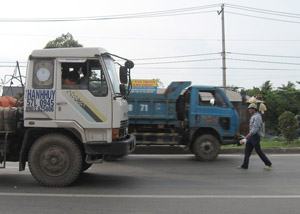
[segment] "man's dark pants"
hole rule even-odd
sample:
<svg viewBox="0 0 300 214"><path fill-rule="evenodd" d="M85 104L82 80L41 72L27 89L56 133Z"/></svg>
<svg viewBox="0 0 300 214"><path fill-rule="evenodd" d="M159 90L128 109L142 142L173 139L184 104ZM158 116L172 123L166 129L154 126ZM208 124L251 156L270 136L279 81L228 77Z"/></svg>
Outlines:
<svg viewBox="0 0 300 214"><path fill-rule="evenodd" d="M245 148L245 152L244 161L241 167L247 169L249 164L249 159L254 148L256 152L259 156L261 160L265 163L266 166L271 166L272 164L265 154L263 152L261 149L260 142L260 136L257 134L253 135L247 140L247 142Z"/></svg>

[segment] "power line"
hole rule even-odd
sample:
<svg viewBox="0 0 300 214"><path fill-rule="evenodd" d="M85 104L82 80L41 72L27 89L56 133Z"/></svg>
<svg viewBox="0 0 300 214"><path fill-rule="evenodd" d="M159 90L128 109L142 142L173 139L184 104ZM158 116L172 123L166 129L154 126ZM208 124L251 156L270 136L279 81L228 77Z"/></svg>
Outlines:
<svg viewBox="0 0 300 214"><path fill-rule="evenodd" d="M90 21L113 20L121 19L140 18L147 18L168 16L187 15L205 13L216 12L215 10L203 11L203 10L220 7L223 4L209 4L211 5L206 5L191 7L180 8L167 10L162 10L146 12L134 13L120 14L116 14L104 16L75 17L48 18L0 18L0 22L60 22L81 21ZM233 9L246 11L254 13L259 13L268 15L284 17L296 19L300 19L300 14L294 13L290 13L278 11L249 7L239 5L229 4L225 4L226 7ZM266 19L277 21L289 22L294 23L298 23L297 21L281 20L282 19L270 18L266 17L254 16L248 14L244 14L233 12L229 12L234 14Z"/></svg>
<svg viewBox="0 0 300 214"><path fill-rule="evenodd" d="M217 7L221 4L209 4L211 5L207 5L192 7L181 8L177 9L163 10L147 12L135 13L122 14L118 14L103 16L78 17L74 17L52 18L2 18L1 17L0 22L59 22L80 21L90 21L111 20L123 19L138 18L147 18L156 17L167 16L186 15L202 13L217 12L215 11L200 11L203 10Z"/></svg>
<svg viewBox="0 0 300 214"><path fill-rule="evenodd" d="M202 56L215 55L220 54L220 52L216 52L214 53L206 53L194 54L184 55L168 56L155 57L141 58L131 59L133 60L137 60L135 61L142 60L148 60L163 59L178 58L184 58L189 57Z"/></svg>
<svg viewBox="0 0 300 214"><path fill-rule="evenodd" d="M171 38L155 37L157 38L151 37L120 37L114 36L110 37L98 36L78 35L77 36L81 38L96 39L101 39L101 40L105 39L126 40L152 40L157 41L155 40L161 41L159 40L165 41L163 40L172 41L190 41L211 42L221 42L221 39L213 38ZM300 42L300 39L245 39L227 38L226 41L235 42ZM0 33L0 36L12 36L33 37L49 37L49 35L44 34L12 34ZM56 35L52 35L53 38Z"/></svg>
<svg viewBox="0 0 300 214"><path fill-rule="evenodd" d="M0 64L16 64L16 61L0 61ZM23 61L25 62L17 62L20 64L25 64L28 62Z"/></svg>
<svg viewBox="0 0 300 214"><path fill-rule="evenodd" d="M293 58L297 59L300 58L300 56L283 55L273 55L265 54L249 53L233 52L227 52L227 54L238 55L253 56L271 57L282 58Z"/></svg>
<svg viewBox="0 0 300 214"><path fill-rule="evenodd" d="M290 68L264 68L248 67L228 67L229 70L257 70L261 71L259 70L270 71L300 71L300 67L299 69L294 68L296 69Z"/></svg>
<svg viewBox="0 0 300 214"><path fill-rule="evenodd" d="M230 8L242 10L254 12L259 13L267 14L271 15L287 17L292 18L300 18L300 14L298 13L291 13L279 11L263 9L259 8L250 7L238 5L232 4L225 4L226 6Z"/></svg>
<svg viewBox="0 0 300 214"><path fill-rule="evenodd" d="M200 53L183 55L163 56L154 57L136 58L132 58L132 60L137 61L155 60L166 59L186 58L193 57L201 56L218 55L222 53L220 52L212 52L210 53ZM285 58L290 58L299 59L300 57L300 56L290 55L283 55L263 54L254 53L234 52L226 52L227 54L232 55L255 56L253 57L264 57ZM137 65L150 64L159 64L170 63L191 62L204 61L219 60L219 58L212 58L210 59L198 59L190 60L172 61L168 61L144 63L137 63ZM16 61L0 61L0 65L0 66L5 67L15 66ZM269 61L267 62L276 63L286 63L290 64L292 62L273 62ZM253 61L258 62L265 62L267 61L255 60ZM19 62L19 64L25 64L28 62L24 61L23 62ZM243 60L253 60L251 59L240 59ZM230 59L235 60L234 58L230 58ZM7 64L5 65L1 65L2 64ZM25 65L22 67L26 67ZM298 65L298 63L295 64Z"/></svg>
<svg viewBox="0 0 300 214"><path fill-rule="evenodd" d="M300 40L298 39L226 39L226 41L237 42L300 42Z"/></svg>
<svg viewBox="0 0 300 214"><path fill-rule="evenodd" d="M246 14L239 13L230 11L227 11L227 13L228 13L236 15L249 17L262 19L274 21L278 21L288 23L292 23L299 24L300 22L298 21L293 21L281 19L274 18L270 18L261 16L258 16Z"/></svg>
<svg viewBox="0 0 300 214"><path fill-rule="evenodd" d="M240 81L244 81L248 82L250 80L257 80L257 76L256 76L251 75L247 76L247 78L243 78L236 76L232 76L228 79L233 80L239 80L240 83ZM287 75L289 76L285 76L283 77L290 78L296 78L299 76L291 75ZM272 82L278 80L278 78L270 78L267 80L271 80Z"/></svg>
<svg viewBox="0 0 300 214"><path fill-rule="evenodd" d="M24 23L28 22L27 23L31 22L32 23L37 22L41 23L42 22L70 22L89 21L97 21L116 20L128 19L147 18L164 17L171 16L190 15L191 15L216 12L217 11L211 10L209 11L188 12L180 13L160 14L154 15L137 16L133 16L115 17L102 17L88 18L80 17L68 18L64 18L58 19L60 18L46 19L28 19L24 18L20 19L11 19L7 18L3 19L0 19L0 22L6 22L13 23L15 22Z"/></svg>
<svg viewBox="0 0 300 214"><path fill-rule="evenodd" d="M138 69L146 69L161 70L165 69L168 70L187 70L202 69L221 69L221 67L143 67L137 66Z"/></svg>
<svg viewBox="0 0 300 214"><path fill-rule="evenodd" d="M1 68L11 68L12 67L13 68L17 66L15 65L0 65ZM25 68L28 66L21 66L21 64L19 67Z"/></svg>
<svg viewBox="0 0 300 214"><path fill-rule="evenodd" d="M167 61L157 62L141 63L137 63L137 65L144 65L159 64L163 64L178 63L183 63L196 62L211 61L219 60L222 58L213 58L209 59L201 59L189 60L173 61Z"/></svg>
<svg viewBox="0 0 300 214"><path fill-rule="evenodd" d="M208 13L212 13L217 11L211 10L208 11L204 11L190 12L179 13L161 14L155 15L137 16L130 16L126 17L110 18L101 19L81 20L77 20L80 21L96 21L109 20L113 20L130 19L145 18L149 18L166 17L173 16L190 15L203 14ZM72 21L74 20L69 20ZM74 21L76 21L75 19Z"/></svg>
<svg viewBox="0 0 300 214"><path fill-rule="evenodd" d="M199 70L203 69L203 70L207 69L212 70L217 70L222 68L220 67L197 67L199 66L191 67L141 67L137 66L138 69L142 69L159 70L165 70L163 69L170 70L195 70L199 69ZM266 68L248 67L227 67L228 70L257 70L274 71L300 71L300 67L299 69L295 68Z"/></svg>
<svg viewBox="0 0 300 214"><path fill-rule="evenodd" d="M237 61L243 61L252 62L265 63L278 64L293 65L300 65L300 63L283 62L275 61L270 61L260 60L248 59L232 58L228 58L226 59Z"/></svg>
<svg viewBox="0 0 300 214"><path fill-rule="evenodd" d="M251 7L249 7L238 5L230 4L226 4L227 7L231 9L238 10L246 11L252 13L252 14L246 13L241 13L233 11L228 11L228 13L236 15L249 17L263 19L267 20L283 22L288 23L294 23L298 24L300 23L299 21L295 21L295 19L300 19L300 14L296 13L291 13L279 11L269 10ZM252 15L253 14L254 13L262 14L264 15L268 15L269 17L264 16ZM277 17L283 17L288 18L291 20L276 18Z"/></svg>

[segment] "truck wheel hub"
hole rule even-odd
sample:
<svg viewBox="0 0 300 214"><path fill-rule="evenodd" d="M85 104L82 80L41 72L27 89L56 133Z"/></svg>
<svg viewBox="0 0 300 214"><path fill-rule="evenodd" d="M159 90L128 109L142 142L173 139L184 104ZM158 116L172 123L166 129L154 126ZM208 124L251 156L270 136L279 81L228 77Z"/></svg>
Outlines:
<svg viewBox="0 0 300 214"><path fill-rule="evenodd" d="M207 141L205 143L204 141L201 145L201 150L205 152L205 153L209 153L213 151L213 147L211 143L212 142Z"/></svg>
<svg viewBox="0 0 300 214"><path fill-rule="evenodd" d="M47 175L52 176L59 176L64 174L67 170L69 168L70 162L68 154L64 151L64 149L56 147L54 147L45 151L41 154L41 167L42 169Z"/></svg>
<svg viewBox="0 0 300 214"><path fill-rule="evenodd" d="M54 165L58 163L58 159L56 157L52 157L50 161L52 162L50 163Z"/></svg>

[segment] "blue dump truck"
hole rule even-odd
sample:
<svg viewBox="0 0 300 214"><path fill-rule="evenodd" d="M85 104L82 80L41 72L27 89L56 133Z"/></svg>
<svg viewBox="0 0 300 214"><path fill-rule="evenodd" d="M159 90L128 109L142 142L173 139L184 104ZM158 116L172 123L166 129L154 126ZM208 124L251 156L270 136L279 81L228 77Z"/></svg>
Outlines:
<svg viewBox="0 0 300 214"><path fill-rule="evenodd" d="M163 93L155 92L150 93L146 90L133 90L129 97L129 131L136 136L137 145L175 145L187 147L195 156L199 160L213 160L217 158L220 150L220 145L237 143L239 135L239 116L222 88L209 86L191 86L191 82L172 82Z"/></svg>

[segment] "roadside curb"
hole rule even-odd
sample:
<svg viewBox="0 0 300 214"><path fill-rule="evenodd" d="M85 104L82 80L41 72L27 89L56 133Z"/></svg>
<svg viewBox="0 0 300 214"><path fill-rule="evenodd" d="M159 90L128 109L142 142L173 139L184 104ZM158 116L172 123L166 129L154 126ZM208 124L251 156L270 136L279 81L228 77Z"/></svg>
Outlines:
<svg viewBox="0 0 300 214"><path fill-rule="evenodd" d="M174 146L137 146L133 154L191 154L189 150L185 149L184 147ZM275 154L300 154L300 147L296 147L294 148L267 148L263 149L264 153ZM243 154L244 151L244 147L240 147L238 148L225 148L221 150L220 154Z"/></svg>

